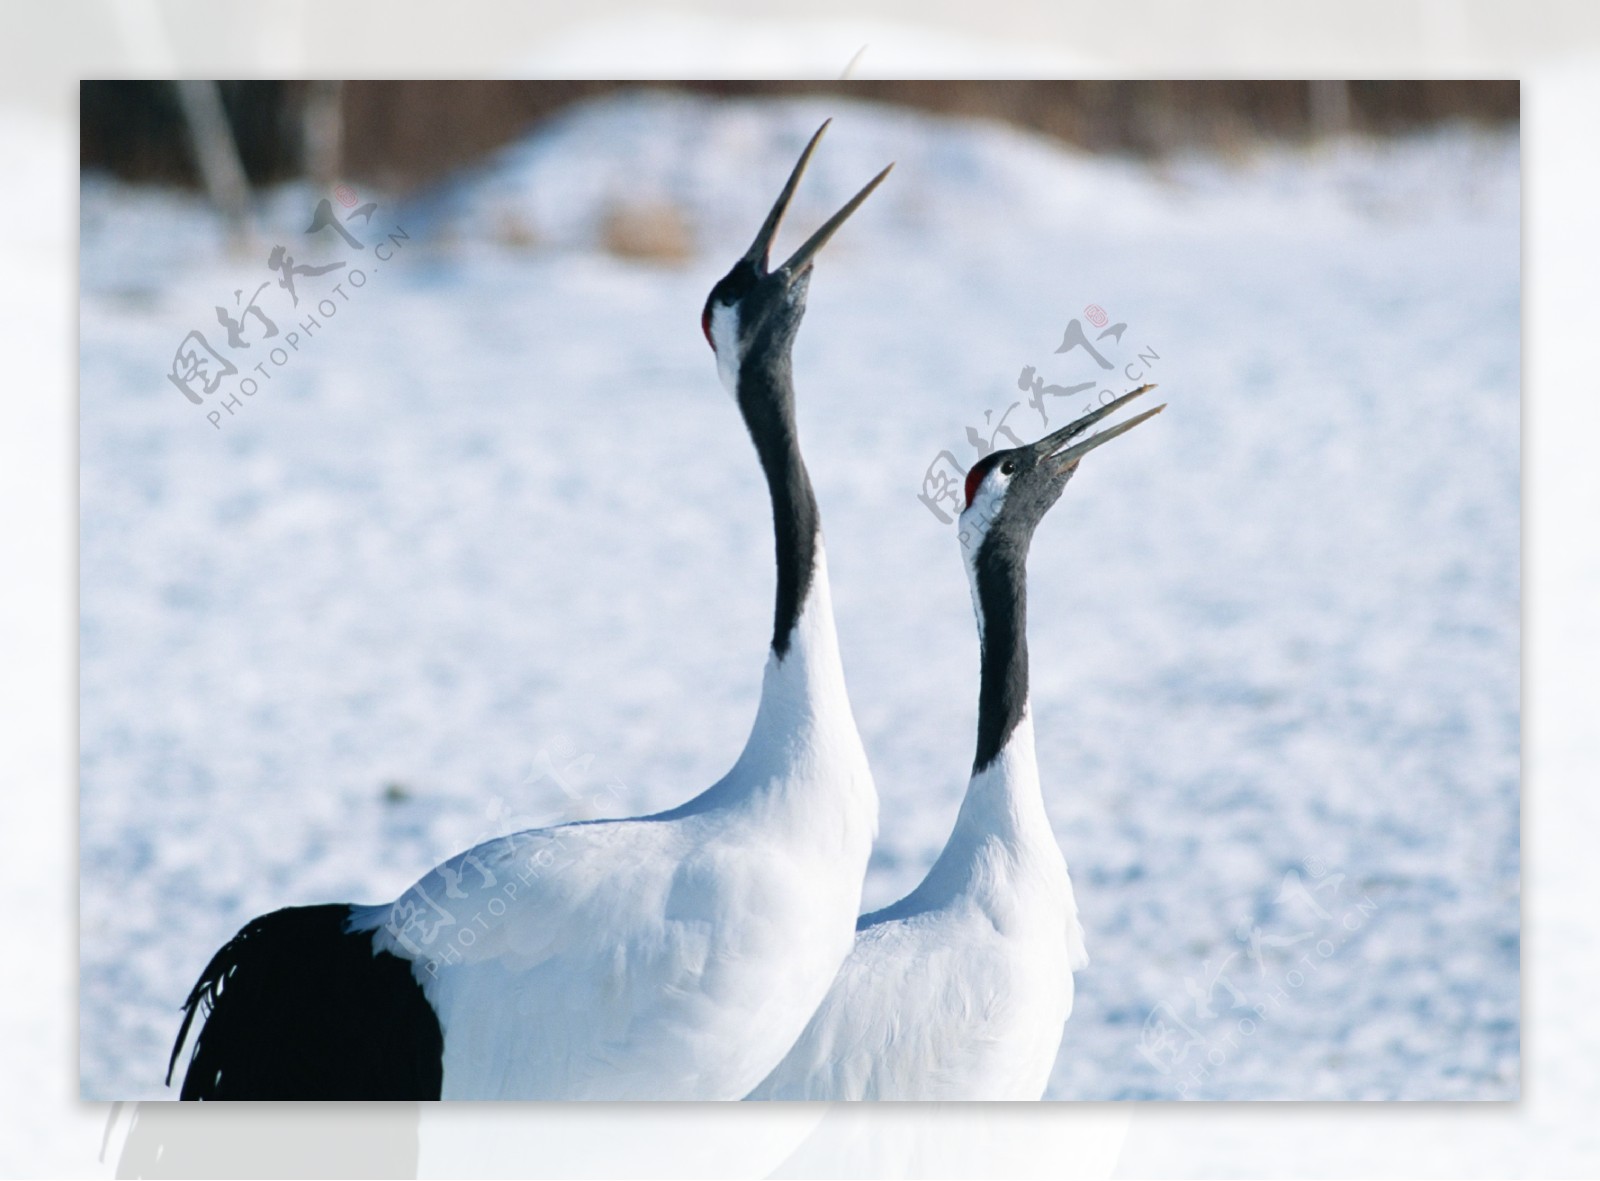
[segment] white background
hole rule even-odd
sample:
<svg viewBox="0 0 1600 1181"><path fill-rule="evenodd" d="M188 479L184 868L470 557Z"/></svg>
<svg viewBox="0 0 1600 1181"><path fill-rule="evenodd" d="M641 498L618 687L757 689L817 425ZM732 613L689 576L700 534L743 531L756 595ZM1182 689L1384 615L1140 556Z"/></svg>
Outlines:
<svg viewBox="0 0 1600 1181"><path fill-rule="evenodd" d="M643 38L627 4L590 5L582 19L526 6L454 5L448 17L398 5L279 5L270 27L202 5L62 4L24 17L34 28L10 30L0 123L6 164L4 324L12 367L1 446L0 673L5 709L0 744L8 966L0 1040L10 1064L0 1165L9 1174L109 1175L113 1165L97 1161L110 1108L75 1102L75 404L76 80L80 77L592 74L833 76L863 42L872 47L857 74L1177 76L1519 76L1524 79L1525 468L1524 1097L1519 1104L1366 1108L885 1109L836 1111L788 1169L845 1175L1402 1176L1592 1175L1600 1166L1595 1129L1597 1028L1588 984L1596 938L1584 904L1597 894L1589 848L1595 828L1593 702L1582 674L1596 653L1591 604L1600 555L1588 512L1600 489L1590 450L1597 416L1582 361L1597 309L1591 144L1600 22L1579 5L1507 8L1437 3L1271 8L1255 5L986 5L980 14L887 3L863 20L840 5L807 5L820 21L791 16L753 19L735 4L684 5L674 17L653 10ZM613 1113L441 1112L424 1147L426 1173L760 1175L776 1166L824 1117L817 1111L676 1110L626 1115L627 1139L602 1133Z"/></svg>

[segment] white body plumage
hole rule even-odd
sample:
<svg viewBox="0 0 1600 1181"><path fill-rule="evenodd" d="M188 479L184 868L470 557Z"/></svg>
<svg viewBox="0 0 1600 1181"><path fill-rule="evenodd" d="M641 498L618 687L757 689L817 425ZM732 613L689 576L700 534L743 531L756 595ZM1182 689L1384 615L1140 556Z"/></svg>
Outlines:
<svg viewBox="0 0 1600 1181"><path fill-rule="evenodd" d="M1025 716L996 762L972 779L949 842L918 889L891 907L862 917L854 946L822 1005L780 1066L749 1097L755 1099L1011 1100L1041 1098L1056 1059L1073 998L1073 974L1088 960L1067 867L1050 827L1040 795L1031 722Z"/></svg>
<svg viewBox="0 0 1600 1181"><path fill-rule="evenodd" d="M847 953L876 822L876 794L845 694L821 549L815 580L786 657L769 656L757 718L744 752L728 775L688 804L654 817L572 824L502 837L455 857L393 904L357 910L351 928L373 930L375 946L411 960L444 1032L443 1094L445 1099L725 1099L741 1097L764 1076L804 1027ZM447 897L448 882L466 897Z"/></svg>

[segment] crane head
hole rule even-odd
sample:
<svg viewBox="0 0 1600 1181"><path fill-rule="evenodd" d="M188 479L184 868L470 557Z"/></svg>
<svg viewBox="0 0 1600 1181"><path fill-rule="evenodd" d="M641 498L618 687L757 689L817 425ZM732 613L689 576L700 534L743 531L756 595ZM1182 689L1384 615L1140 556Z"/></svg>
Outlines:
<svg viewBox="0 0 1600 1181"><path fill-rule="evenodd" d="M1017 448L997 450L977 461L967 474L965 489L966 506L960 518L961 539L968 555L975 557L979 542L995 531L1026 546L1036 525L1059 498L1085 455L1164 410L1165 403L1074 443L1085 430L1156 386L1148 383L1083 416L1035 442Z"/></svg>
<svg viewBox="0 0 1600 1181"><path fill-rule="evenodd" d="M814 151L832 120L825 121L808 143L749 249L711 290L702 313L702 329L717 358L725 381L729 381L746 356L759 347L786 349L803 314L805 295L816 254L894 168L892 163L869 182L777 268L770 267L770 250L782 219Z"/></svg>

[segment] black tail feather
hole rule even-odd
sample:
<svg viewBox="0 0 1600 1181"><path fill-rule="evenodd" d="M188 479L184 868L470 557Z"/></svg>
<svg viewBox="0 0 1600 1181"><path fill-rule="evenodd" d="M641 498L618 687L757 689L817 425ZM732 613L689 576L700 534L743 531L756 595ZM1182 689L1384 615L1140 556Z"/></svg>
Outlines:
<svg viewBox="0 0 1600 1181"><path fill-rule="evenodd" d="M370 932L345 932L351 906L334 904L280 910L251 921L213 956L184 1003L184 1018L169 1063L167 1085L198 1012L202 1018L181 1090L183 1100L437 1100L441 1094L443 1041L439 1022L408 962L388 952L375 952Z"/></svg>

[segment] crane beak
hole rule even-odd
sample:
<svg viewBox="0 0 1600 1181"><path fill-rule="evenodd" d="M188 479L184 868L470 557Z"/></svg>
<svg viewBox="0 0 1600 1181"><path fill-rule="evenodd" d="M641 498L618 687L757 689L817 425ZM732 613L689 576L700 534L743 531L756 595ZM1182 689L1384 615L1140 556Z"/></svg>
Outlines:
<svg viewBox="0 0 1600 1181"><path fill-rule="evenodd" d="M1083 416L1034 444L1035 449L1042 455L1050 456L1055 463L1057 473L1064 474L1072 472L1085 455L1164 410L1163 404L1105 430L1098 432L1083 442L1066 446L1089 427L1109 416L1135 398L1155 388L1154 382L1142 386Z"/></svg>
<svg viewBox="0 0 1600 1181"><path fill-rule="evenodd" d="M768 273L771 246L801 178L820 140L831 123L830 118L822 124L806 146L775 203L744 258L753 263L762 274ZM791 277L797 276L810 266L814 257L844 222L885 178L893 167L891 163L805 242L778 270Z"/></svg>
<svg viewBox="0 0 1600 1181"><path fill-rule="evenodd" d="M892 162L866 184L850 201L810 237L780 269L791 276L798 276L811 266L815 256L843 224L883 181L894 166Z"/></svg>

